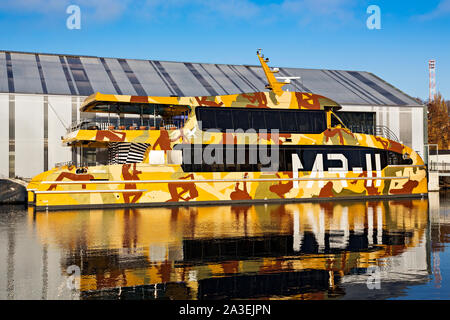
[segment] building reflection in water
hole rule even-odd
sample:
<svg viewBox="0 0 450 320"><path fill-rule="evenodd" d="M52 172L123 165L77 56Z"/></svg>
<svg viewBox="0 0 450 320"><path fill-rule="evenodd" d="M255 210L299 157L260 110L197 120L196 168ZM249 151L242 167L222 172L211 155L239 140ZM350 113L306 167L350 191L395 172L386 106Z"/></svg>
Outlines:
<svg viewBox="0 0 450 320"><path fill-rule="evenodd" d="M278 204L246 206L214 206L193 207L66 211L45 213L29 211L27 217L28 231L36 237L41 247L41 298L68 297L66 283L69 276L66 271L72 265L80 267L79 290L71 291L72 298L89 299L216 299L230 298L317 299L350 298L383 298L401 295L405 287L428 282L436 271L431 262L433 252L439 251L439 243L448 242L448 223L438 239L432 239L428 221L428 200L397 200L370 202L337 202ZM379 290L370 290L367 286L371 267L376 267L381 285ZM8 234L9 245L16 241L14 235ZM14 284L14 276L6 282L10 286ZM434 209L430 205L430 217Z"/></svg>

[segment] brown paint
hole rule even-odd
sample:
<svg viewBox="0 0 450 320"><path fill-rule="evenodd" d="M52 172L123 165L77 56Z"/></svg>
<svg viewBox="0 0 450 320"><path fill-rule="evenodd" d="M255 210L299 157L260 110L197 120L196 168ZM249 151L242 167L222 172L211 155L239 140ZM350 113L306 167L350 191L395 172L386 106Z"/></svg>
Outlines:
<svg viewBox="0 0 450 320"><path fill-rule="evenodd" d="M194 182L188 183L183 183L172 182L168 183L168 188L171 195L171 199L170 199L165 202L177 202L181 200L188 201L197 198L199 194L195 184ZM194 180L195 178L193 174L188 175L179 179L186 179L190 178L190 179ZM184 198L181 196L186 193L190 193L188 197ZM177 189L181 189L180 193Z"/></svg>
<svg viewBox="0 0 450 320"><path fill-rule="evenodd" d="M333 191L332 193L333 186L333 182L329 181L321 190L318 197L333 197Z"/></svg>
<svg viewBox="0 0 450 320"><path fill-rule="evenodd" d="M274 193L278 195L279 197L284 199L285 198L285 194L289 192L293 187L293 181L289 181L286 183L284 183L281 181L277 183L279 184L275 184L269 187L269 190ZM292 178L292 173L288 173L289 178ZM279 178L281 179L280 175L277 173L276 174L277 178Z"/></svg>
<svg viewBox="0 0 450 320"><path fill-rule="evenodd" d="M195 97L196 100L200 107L201 106L206 106L219 107L223 105L223 102L218 103L213 100L208 100L209 97L208 96L205 96L201 97Z"/></svg>
<svg viewBox="0 0 450 320"><path fill-rule="evenodd" d="M318 98L320 97L320 96L309 93L294 92L296 97L299 109L302 108L317 110L320 110L321 106ZM302 97L305 95L307 98ZM309 102L312 100L312 103Z"/></svg>
<svg viewBox="0 0 450 320"><path fill-rule="evenodd" d="M57 181L62 181L64 178L73 181L89 181L94 178L94 176L90 174L77 174L69 172L63 172L54 180ZM54 190L57 188L57 184L53 184L46 190L49 191ZM82 184L82 189L86 189L86 184Z"/></svg>
<svg viewBox="0 0 450 320"><path fill-rule="evenodd" d="M121 142L125 141L126 133L124 132L109 130L108 131L104 130L98 130L96 134L95 140L98 141L106 141L117 142Z"/></svg>
<svg viewBox="0 0 450 320"><path fill-rule="evenodd" d="M131 172L129 171L131 167L132 164L128 163L129 164L123 164L122 167L122 175L124 180L140 180L139 176L137 176L143 172L141 171L136 170L136 163L133 164L133 168ZM131 192L133 193L124 192L123 194L124 202L127 203L136 203L139 199L142 196L143 192ZM137 189L136 183L125 183L125 189Z"/></svg>
<svg viewBox="0 0 450 320"><path fill-rule="evenodd" d="M233 191L230 195L230 199L233 200L250 200L252 199L247 190L247 182L243 182L243 190L239 189L239 186L240 182L237 182L235 185L235 191ZM244 178L245 180L248 176L248 173L245 173Z"/></svg>
<svg viewBox="0 0 450 320"><path fill-rule="evenodd" d="M255 108L269 108L267 104L267 99L266 95L262 92L255 92L257 93L253 93L243 94L241 95L242 97L247 99L250 103L246 105L246 107Z"/></svg>
<svg viewBox="0 0 450 320"><path fill-rule="evenodd" d="M149 101L147 96L131 96L130 101L130 102L134 103L132 102L141 103L148 103Z"/></svg>
<svg viewBox="0 0 450 320"><path fill-rule="evenodd" d="M160 135L153 146L152 149L155 150L157 146L160 146L161 150L167 151L168 150L172 150L171 143L172 142L169 136L169 135L168 131L164 128L161 128L160 131Z"/></svg>
<svg viewBox="0 0 450 320"><path fill-rule="evenodd" d="M419 184L419 182L415 180L408 180L403 186L403 188L399 189L395 189L390 191L391 194L408 194L412 193L413 189L417 187Z"/></svg>

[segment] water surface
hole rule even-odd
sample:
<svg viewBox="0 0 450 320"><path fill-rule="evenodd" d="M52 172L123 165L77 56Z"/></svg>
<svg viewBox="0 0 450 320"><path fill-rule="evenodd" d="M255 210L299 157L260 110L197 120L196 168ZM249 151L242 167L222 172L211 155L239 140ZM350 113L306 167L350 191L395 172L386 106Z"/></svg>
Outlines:
<svg viewBox="0 0 450 320"><path fill-rule="evenodd" d="M450 193L430 194L429 199L408 199L370 202L360 201L256 205L252 206L215 206L168 208L85 210L50 212L35 212L22 206L0 206L0 299L258 299L450 299L450 248Z"/></svg>

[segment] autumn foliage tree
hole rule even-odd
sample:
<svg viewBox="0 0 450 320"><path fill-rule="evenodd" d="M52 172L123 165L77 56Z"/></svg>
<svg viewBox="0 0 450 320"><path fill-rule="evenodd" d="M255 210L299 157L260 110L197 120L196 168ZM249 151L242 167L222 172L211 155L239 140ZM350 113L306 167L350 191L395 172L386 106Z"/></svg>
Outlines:
<svg viewBox="0 0 450 320"><path fill-rule="evenodd" d="M428 103L428 144L437 144L440 150L446 150L450 149L450 129L449 114L447 105L440 93L435 96L434 100Z"/></svg>

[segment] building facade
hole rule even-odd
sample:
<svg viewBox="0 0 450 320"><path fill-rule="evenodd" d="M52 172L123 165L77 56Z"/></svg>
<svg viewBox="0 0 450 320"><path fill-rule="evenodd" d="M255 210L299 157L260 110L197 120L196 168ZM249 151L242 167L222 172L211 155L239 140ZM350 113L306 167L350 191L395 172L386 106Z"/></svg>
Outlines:
<svg viewBox="0 0 450 320"><path fill-rule="evenodd" d="M71 125L94 115L80 114L79 107L84 99L93 93L153 96L203 96L265 91L266 80L261 66L194 63L125 59L0 51L0 177L14 177L29 178L43 171L53 168L55 163L74 160L75 154L61 143L61 137ZM279 68L279 77L299 77L283 88L292 91L312 92L329 97L344 106L339 114L346 124L355 132L375 131L376 126L384 126L403 143L411 147L424 158L426 135L426 108L411 97L369 72L294 68Z"/></svg>

